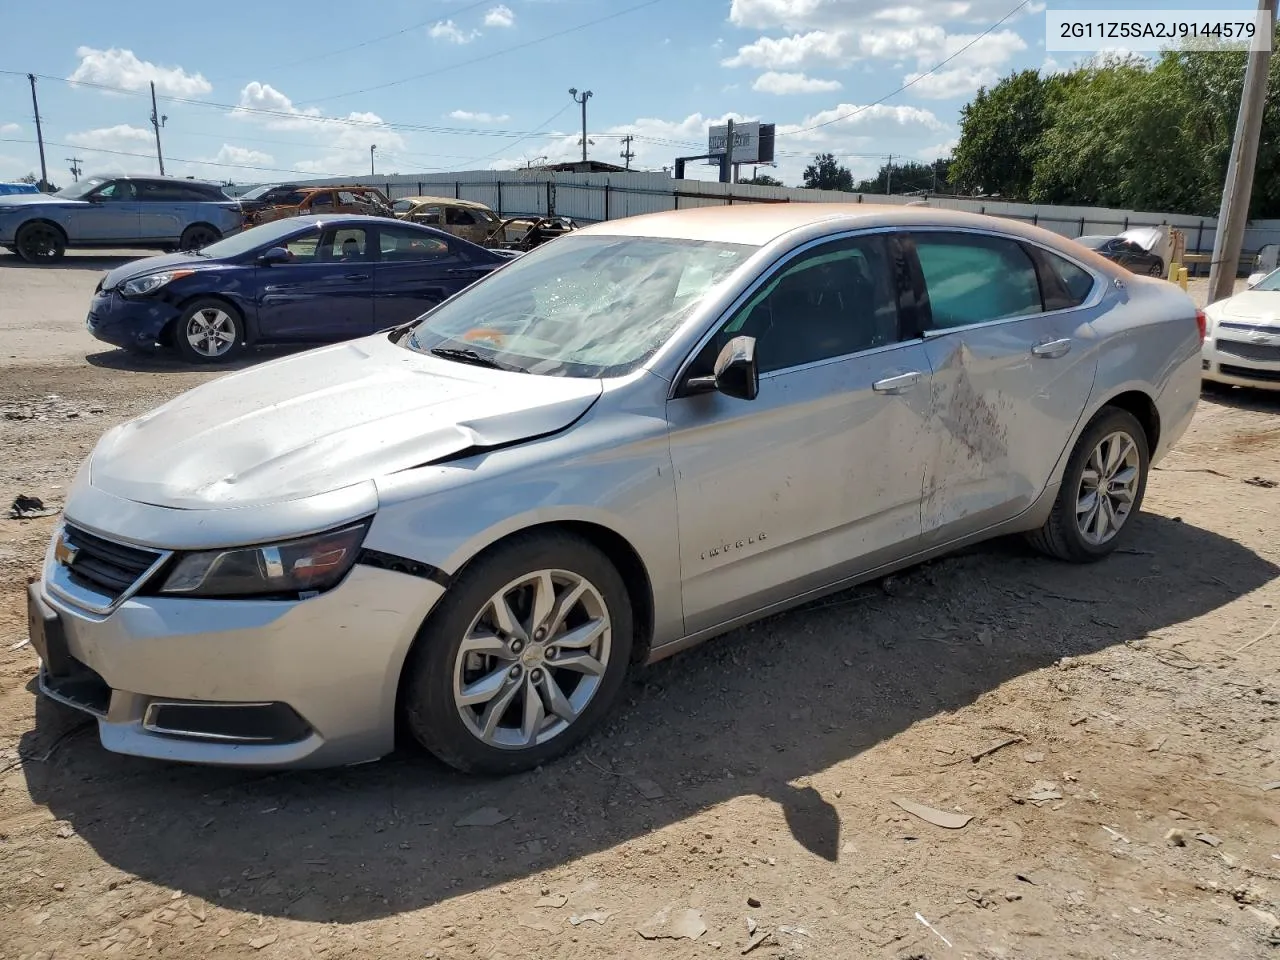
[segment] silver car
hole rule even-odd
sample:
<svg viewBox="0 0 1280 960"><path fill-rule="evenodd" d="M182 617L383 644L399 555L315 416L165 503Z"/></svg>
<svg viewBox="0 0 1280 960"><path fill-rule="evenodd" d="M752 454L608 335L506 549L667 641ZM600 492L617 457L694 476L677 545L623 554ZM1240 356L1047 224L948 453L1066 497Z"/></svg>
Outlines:
<svg viewBox="0 0 1280 960"><path fill-rule="evenodd" d="M103 746L127 754L212 764L307 766L359 762L390 752L398 719L426 749L461 770L492 773L529 769L566 751L603 719L629 671L756 618L989 537L1022 532L1051 557L1082 563L1105 557L1130 535L1150 468L1185 432L1198 400L1201 336L1195 306L1175 285L1132 274L1041 228L927 208L791 204L690 210L605 223L572 233L518 259L403 328L265 364L209 383L107 433L78 474L30 601L31 638L43 661L38 684L48 696L96 716Z"/></svg>
<svg viewBox="0 0 1280 960"><path fill-rule="evenodd" d="M97 176L87 177L55 194L0 196L0 245L9 248L31 263L57 262L68 248L139 247L198 249L242 228L244 218L238 202L227 197L217 185L187 179L147 176Z"/></svg>

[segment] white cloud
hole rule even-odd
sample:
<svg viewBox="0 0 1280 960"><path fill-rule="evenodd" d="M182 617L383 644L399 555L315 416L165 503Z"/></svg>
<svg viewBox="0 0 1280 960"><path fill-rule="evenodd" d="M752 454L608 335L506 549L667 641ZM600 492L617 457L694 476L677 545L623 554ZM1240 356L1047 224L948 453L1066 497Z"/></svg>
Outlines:
<svg viewBox="0 0 1280 960"><path fill-rule="evenodd" d="M482 34L478 30L464 31L455 24L452 19L437 22L429 29L428 33L431 38L457 44L468 44Z"/></svg>
<svg viewBox="0 0 1280 960"><path fill-rule="evenodd" d="M948 131L948 126L929 110L911 106L893 106L882 104L863 106L851 104L840 104L834 107L814 114L797 123L777 126L777 135L790 141L795 138L817 142L839 132L875 128L880 132L912 128L917 132L929 131L936 132Z"/></svg>
<svg viewBox="0 0 1280 960"><path fill-rule="evenodd" d="M515 13L504 4L500 4L487 11L483 22L486 27L509 28L514 25Z"/></svg>
<svg viewBox="0 0 1280 960"><path fill-rule="evenodd" d="M798 30L865 23L869 20L901 22L934 22L957 21L991 24L1007 15L1012 7L1010 0L910 0L903 2L888 0L732 0L729 19L734 25L745 28ZM1013 19L1019 19L1044 11L1044 4L1036 2L1019 11Z"/></svg>
<svg viewBox="0 0 1280 960"><path fill-rule="evenodd" d="M507 114L493 114L486 112L476 112L460 109L452 111L446 115L448 118L462 121L480 123L499 123L509 121L511 117Z"/></svg>
<svg viewBox="0 0 1280 960"><path fill-rule="evenodd" d="M270 154L260 151L224 143L212 161L221 164L244 166L264 166L274 163L274 158Z"/></svg>
<svg viewBox="0 0 1280 960"><path fill-rule="evenodd" d="M954 151L959 142L958 138L951 138L945 141L923 148L916 152L916 156L925 161L932 161L936 159L949 157Z"/></svg>
<svg viewBox="0 0 1280 960"><path fill-rule="evenodd" d="M954 69L946 69L928 75L908 74L905 78L906 83L915 81L910 90L913 95L928 99L949 99L966 98L976 94L979 87L989 87L997 83L1000 77L998 71L989 67L977 68L962 67Z"/></svg>
<svg viewBox="0 0 1280 960"><path fill-rule="evenodd" d="M19 124L11 122L8 123L0 124L0 135L6 135L21 133L22 128Z"/></svg>
<svg viewBox="0 0 1280 960"><path fill-rule="evenodd" d="M722 65L728 67L741 67L772 68L796 66L813 61L840 61L843 57L841 38L837 35L821 31L814 31L806 34L779 38L762 37L750 44L740 47L736 55L722 61Z"/></svg>
<svg viewBox="0 0 1280 960"><path fill-rule="evenodd" d="M179 67L164 67L140 59L130 50L115 48L103 50L81 45L76 52L81 61L68 79L72 81L100 84L132 91L148 90L150 82L154 82L158 93L183 97L198 97L212 92L212 84L199 73L191 74Z"/></svg>
<svg viewBox="0 0 1280 960"><path fill-rule="evenodd" d="M812 78L802 73L784 73L769 71L757 77L752 86L752 90L779 95L810 94L814 93L831 92L841 89L842 85L837 81Z"/></svg>
<svg viewBox="0 0 1280 960"><path fill-rule="evenodd" d="M71 133L67 134L67 142L86 149L118 150L128 152L138 152L140 148L154 148L154 132L150 129L138 127L127 124L117 124L112 126Z"/></svg>
<svg viewBox="0 0 1280 960"><path fill-rule="evenodd" d="M405 152L407 144L401 134L387 126L379 115L369 112L354 111L340 118L323 117L315 107L298 108L287 95L268 84L253 80L241 90L238 105L229 115L238 119L259 123L268 129L301 131L314 137L315 145L312 156L293 165L298 170L311 173L339 175L367 168L370 144L376 144L379 152L387 154ZM265 110L271 113L255 113L254 110Z"/></svg>

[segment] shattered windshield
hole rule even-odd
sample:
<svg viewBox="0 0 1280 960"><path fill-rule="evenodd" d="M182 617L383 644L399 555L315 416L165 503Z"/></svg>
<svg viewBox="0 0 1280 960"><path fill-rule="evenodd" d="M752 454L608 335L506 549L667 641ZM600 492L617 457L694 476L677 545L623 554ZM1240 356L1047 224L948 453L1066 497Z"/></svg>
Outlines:
<svg viewBox="0 0 1280 960"><path fill-rule="evenodd" d="M707 296L753 253L756 247L740 244L643 237L592 236L565 236L515 260L489 278L440 305L415 326L402 343L411 350L456 358L463 349L488 365L542 375L573 377L607 377L625 375L649 358Z"/></svg>

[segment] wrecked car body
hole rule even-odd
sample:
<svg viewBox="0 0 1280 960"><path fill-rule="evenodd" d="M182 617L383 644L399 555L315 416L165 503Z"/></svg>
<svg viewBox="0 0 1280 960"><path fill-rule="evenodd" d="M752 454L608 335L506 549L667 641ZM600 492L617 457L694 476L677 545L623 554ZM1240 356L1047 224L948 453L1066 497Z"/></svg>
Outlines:
<svg viewBox="0 0 1280 960"><path fill-rule="evenodd" d="M94 716L105 748L143 757L237 766L300 767L362 762L390 752L398 727L454 768L490 774L530 769L560 756L606 718L630 671L758 618L995 536L1022 532L1049 557L1083 563L1103 559L1133 535L1148 472L1184 434L1198 401L1203 317L1177 286L1129 274L1067 240L1029 225L938 209L781 203L678 211L592 225L517 257L415 321L392 330L251 368L208 383L106 434L78 472L28 604L43 693Z"/></svg>

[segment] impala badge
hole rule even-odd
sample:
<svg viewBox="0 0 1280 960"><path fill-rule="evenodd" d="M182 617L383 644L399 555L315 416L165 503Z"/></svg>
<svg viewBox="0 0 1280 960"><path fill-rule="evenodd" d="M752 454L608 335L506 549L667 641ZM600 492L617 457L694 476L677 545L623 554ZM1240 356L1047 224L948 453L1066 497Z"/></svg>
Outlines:
<svg viewBox="0 0 1280 960"><path fill-rule="evenodd" d="M69 542L66 538L65 533L60 534L54 552L55 559L64 566L69 567L74 563L78 556L79 549Z"/></svg>

